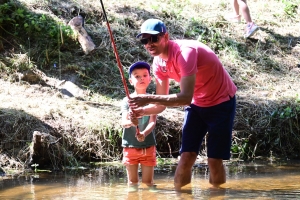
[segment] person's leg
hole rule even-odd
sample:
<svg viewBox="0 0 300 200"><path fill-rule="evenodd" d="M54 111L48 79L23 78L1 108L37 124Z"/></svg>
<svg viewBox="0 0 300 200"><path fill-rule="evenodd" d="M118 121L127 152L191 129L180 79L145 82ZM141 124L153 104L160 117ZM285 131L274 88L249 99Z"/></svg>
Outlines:
<svg viewBox="0 0 300 200"><path fill-rule="evenodd" d="M138 164L133 164L135 165L126 165L127 174L128 178L128 186L137 186L138 184L139 179L138 172Z"/></svg>
<svg viewBox="0 0 300 200"><path fill-rule="evenodd" d="M231 14L227 16L225 16L225 18L227 21L240 23L241 19L239 5L237 1L238 0L231 0L232 7L234 8L234 14Z"/></svg>
<svg viewBox="0 0 300 200"><path fill-rule="evenodd" d="M138 156L139 149L134 148L124 147L123 150L123 158L122 162L126 167L127 174L128 180L128 186L131 187L131 186L136 187L138 186L139 176L138 177L138 172L139 160L138 162L139 154Z"/></svg>
<svg viewBox="0 0 300 200"><path fill-rule="evenodd" d="M225 169L223 164L223 160L221 159L208 158L209 174L209 180L210 184L211 184L215 187L220 187L218 186L226 182L226 174Z"/></svg>
<svg viewBox="0 0 300 200"><path fill-rule="evenodd" d="M249 6L248 8L247 1L245 0L234 0L234 8L236 13L238 12L237 9L237 7L239 7L241 10L243 16L247 24L245 31L245 33L244 37L247 38L251 37L259 28L252 20L250 13ZM238 6L237 5L235 4L238 4Z"/></svg>
<svg viewBox="0 0 300 200"><path fill-rule="evenodd" d="M143 151L143 156L140 157L140 161L142 172L142 183L143 183L150 187L153 186L154 182L154 165L155 167L157 163L156 160L156 147L154 146L150 146L152 147L144 148Z"/></svg>
<svg viewBox="0 0 300 200"><path fill-rule="evenodd" d="M233 8L234 8L234 12L236 16L239 16L239 11L240 13L238 1L236 0L232 0Z"/></svg>
<svg viewBox="0 0 300 200"><path fill-rule="evenodd" d="M215 106L204 108L202 114L206 116L207 123L209 124L208 132L207 145L207 152L209 171L209 181L213 186L217 187L222 184L226 182L226 175L223 163L223 160L227 160L230 159L230 154L232 135L232 131L235 114L236 107L236 103L235 96L228 101L222 103Z"/></svg>
<svg viewBox="0 0 300 200"><path fill-rule="evenodd" d="M182 187L190 183L191 181L191 179L192 167L197 157L197 154L194 152L183 152L181 155L180 160L176 169L174 180L175 191L176 189L178 192L181 188Z"/></svg>
<svg viewBox="0 0 300 200"><path fill-rule="evenodd" d="M241 9L242 14L247 23L248 24L252 23L252 21L249 8L247 4L246 0L237 0L237 3L238 5Z"/></svg>
<svg viewBox="0 0 300 200"><path fill-rule="evenodd" d="M149 166L141 165L142 173L142 183L146 184L148 186L153 186L154 182L154 166Z"/></svg>
<svg viewBox="0 0 300 200"><path fill-rule="evenodd" d="M182 137L182 142L180 152L181 156L175 173L174 182L175 190L180 190L184 186L191 182L191 177L192 167L196 159L200 149L203 139L207 132L207 126L201 118L199 114L199 106L191 105L185 108L185 113L183 126Z"/></svg>

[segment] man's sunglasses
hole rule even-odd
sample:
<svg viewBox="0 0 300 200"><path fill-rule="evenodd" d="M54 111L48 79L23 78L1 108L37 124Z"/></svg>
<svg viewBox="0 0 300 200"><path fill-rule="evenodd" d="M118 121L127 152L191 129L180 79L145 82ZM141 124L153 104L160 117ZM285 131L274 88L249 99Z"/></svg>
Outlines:
<svg viewBox="0 0 300 200"><path fill-rule="evenodd" d="M151 36L147 38L143 38L139 41L144 45L148 44L149 41L153 43L155 43L159 41L159 36L161 36L164 34L159 34L155 35L151 35Z"/></svg>

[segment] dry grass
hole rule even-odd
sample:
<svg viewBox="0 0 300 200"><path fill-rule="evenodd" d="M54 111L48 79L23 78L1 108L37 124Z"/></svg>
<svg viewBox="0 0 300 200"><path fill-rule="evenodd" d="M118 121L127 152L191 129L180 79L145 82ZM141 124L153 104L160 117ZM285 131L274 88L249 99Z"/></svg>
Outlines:
<svg viewBox="0 0 300 200"><path fill-rule="evenodd" d="M252 17L261 28L251 39L245 40L243 36L245 25L228 23L223 17L232 12L230 2L226 0L217 0L212 3L204 0L186 1L175 0L133 1L117 0L104 3L120 56L124 71L134 62L140 60L151 62L151 58L135 38L143 21L151 17L160 18L165 22L172 39L190 38L200 40L208 44L218 55L239 89L237 95L238 104L234 130L234 146L239 148L237 155L247 158L253 158L257 155L268 155L271 150L281 157L292 153L295 157L299 156L299 128L298 123L300 86L299 82L300 70L300 27L299 6L296 8L294 17L287 15L283 1L248 1ZM65 24L79 13L85 13L85 26L98 48L92 55L84 56L78 42L63 46L60 39L51 42L59 42L52 49L41 41L32 42L29 55L28 42L22 43L22 49L18 49L17 39L13 38L10 42L2 40L4 47L11 47L1 52L0 59L0 68L11 71L2 77L0 95L2 116L7 116L9 122L18 121L20 113L27 119L21 124L27 127L25 134L18 131L18 125L2 126L0 134L22 134L27 136L24 140L29 141L36 127L29 122L33 119L40 124L46 123L52 128L42 125L44 132L51 132L58 137L64 134L67 148L78 160L100 159L105 160L121 159L119 111L120 101L125 95L104 19L100 1L69 0L65 1L43 0L19 0L33 13L49 15L55 21ZM11 73L20 72L22 63L28 63L42 70L47 76L61 80L69 80L70 75L77 78L77 84L86 92L83 100L63 98L57 89L48 85L30 85L23 82L11 83L3 80L10 80ZM162 156L176 155L179 149L180 134L183 114L181 109L169 109L160 115L157 129L158 153ZM17 147L15 153L9 152L9 157L18 155L17 149L27 149L23 145ZM53 69L53 63L62 66L60 70ZM170 90L174 91L178 90L178 85L174 84ZM152 83L149 90L151 94L155 87ZM11 112L16 113L13 119L9 118ZM25 157L20 157L20 162L24 162ZM294 3L299 4L299 0L293 0ZM3 153L7 149L2 147Z"/></svg>

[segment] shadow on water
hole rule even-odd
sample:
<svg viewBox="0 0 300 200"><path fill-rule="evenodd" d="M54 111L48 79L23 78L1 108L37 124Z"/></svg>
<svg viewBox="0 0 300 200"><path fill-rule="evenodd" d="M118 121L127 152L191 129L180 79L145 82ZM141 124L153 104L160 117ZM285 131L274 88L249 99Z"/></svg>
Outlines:
<svg viewBox="0 0 300 200"><path fill-rule="evenodd" d="M182 188L182 191L176 192L173 187L174 167L167 173L161 173L158 168L155 172L156 188L149 188L141 184L138 189L134 191L127 188L127 178L124 168L101 168L77 171L68 171L61 173L40 173L21 176L17 178L2 177L0 180L0 198L4 199L92 199L128 199L132 200L137 199L222 199L276 199L297 198L300 194L300 170L299 172L300 161L296 162L288 162L282 163L278 162L274 163L270 162L258 163L260 162L244 163L231 163L226 166L227 176L227 183L218 188L212 188L208 181L207 168L202 167L206 165L195 165L192 176L192 183Z"/></svg>

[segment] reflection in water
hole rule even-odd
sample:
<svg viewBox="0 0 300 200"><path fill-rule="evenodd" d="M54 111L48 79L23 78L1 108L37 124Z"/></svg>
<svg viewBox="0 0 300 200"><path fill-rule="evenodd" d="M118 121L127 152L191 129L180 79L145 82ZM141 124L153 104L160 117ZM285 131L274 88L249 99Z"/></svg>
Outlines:
<svg viewBox="0 0 300 200"><path fill-rule="evenodd" d="M261 164L254 163L252 164L239 164L235 166L227 166L227 183L218 189L212 188L208 182L208 174L206 165L196 165L193 171L192 183L182 188L182 192L174 192L173 183L174 170L166 173L160 173L164 170L156 170L155 177L156 188L152 188L142 185L136 190L131 190L127 188L127 183L125 169L100 168L95 170L91 170L78 172L55 173L47 174L42 173L11 178L7 177L0 178L0 199L111 199L150 200L161 199L166 200L171 199L173 200L182 199L277 199L298 198L300 195L300 164L295 163L291 164Z"/></svg>

